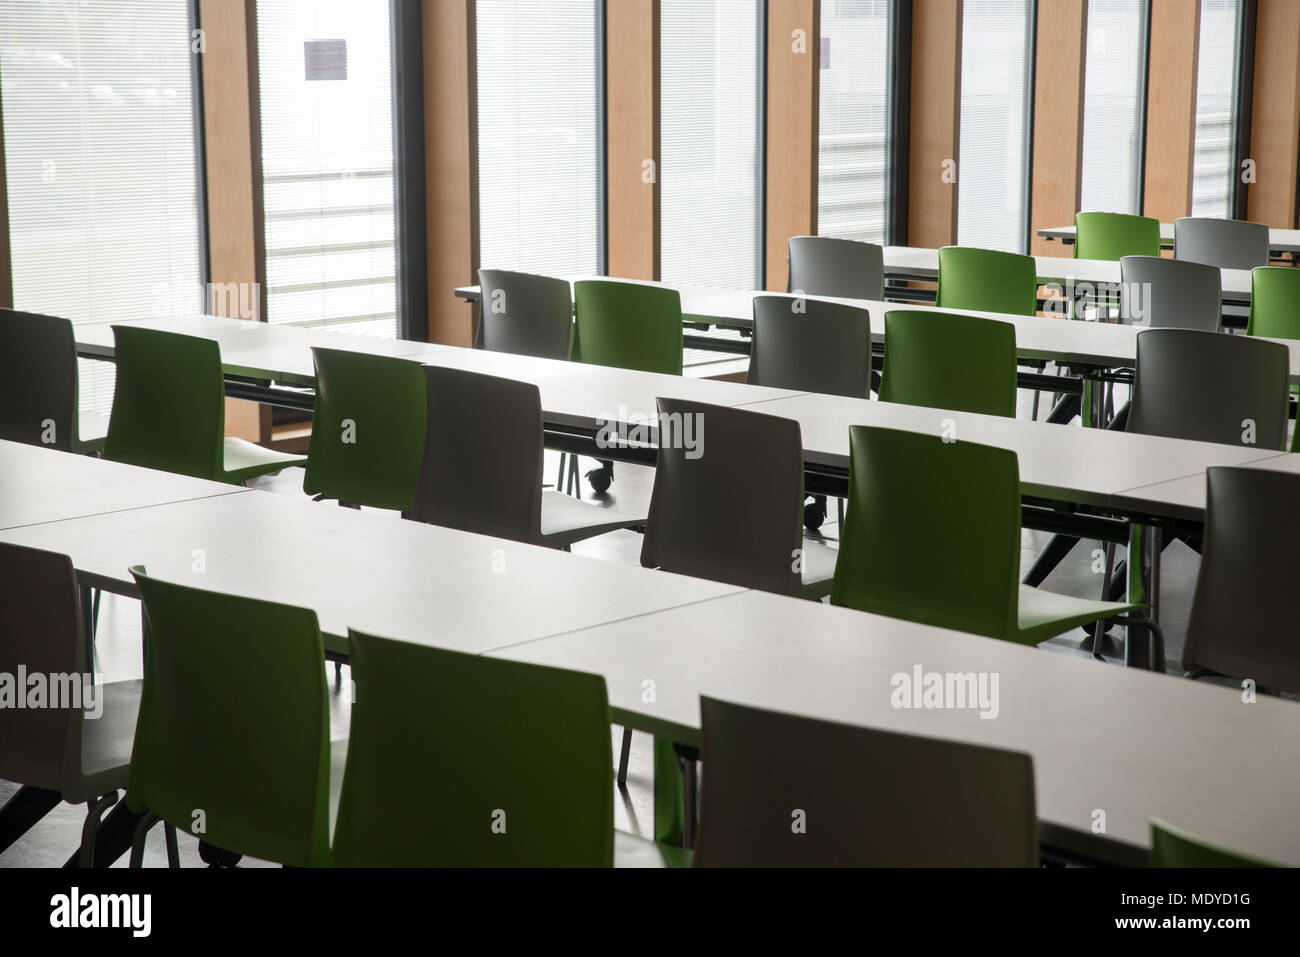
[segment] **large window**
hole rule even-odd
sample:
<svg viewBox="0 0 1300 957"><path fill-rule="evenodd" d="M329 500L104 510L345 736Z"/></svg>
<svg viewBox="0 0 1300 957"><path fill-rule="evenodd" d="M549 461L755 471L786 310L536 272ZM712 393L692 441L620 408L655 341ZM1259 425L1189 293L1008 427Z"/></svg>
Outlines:
<svg viewBox="0 0 1300 957"><path fill-rule="evenodd" d="M960 156L957 163L959 244L1024 253L1027 242L1027 211L1026 206L1030 100L1032 93L1031 58L1033 0L965 0L963 7L960 115Z"/></svg>
<svg viewBox="0 0 1300 957"><path fill-rule="evenodd" d="M1144 72L1147 0L1088 0L1087 22L1081 210L1139 214L1142 167Z"/></svg>
<svg viewBox="0 0 1300 957"><path fill-rule="evenodd" d="M760 0L660 0L661 102L661 164L658 173L661 190L661 274L664 281L747 288L760 285L759 91L761 82Z"/></svg>
<svg viewBox="0 0 1300 957"><path fill-rule="evenodd" d="M886 239L887 211L889 48L889 0L821 0L818 231L822 235L881 243Z"/></svg>
<svg viewBox="0 0 1300 957"><path fill-rule="evenodd" d="M190 23L187 0L116 0L92 3L5 0L0 5L0 72L15 307L90 324L145 318L160 312L197 311L202 272ZM82 361L80 373L82 410L107 413L112 406L113 364Z"/></svg>
<svg viewBox="0 0 1300 957"><path fill-rule="evenodd" d="M600 119L599 0L476 0L480 262L482 266L563 275L596 273L600 268Z"/></svg>
<svg viewBox="0 0 1300 957"><path fill-rule="evenodd" d="M1241 0L1201 0L1193 177L1192 214L1198 216L1231 217L1233 196L1237 63L1241 22Z"/></svg>
<svg viewBox="0 0 1300 957"><path fill-rule="evenodd" d="M258 0L257 25L266 250L267 320L274 323L340 328L352 332L391 337L397 336L393 137L393 85L390 14L388 0Z"/></svg>

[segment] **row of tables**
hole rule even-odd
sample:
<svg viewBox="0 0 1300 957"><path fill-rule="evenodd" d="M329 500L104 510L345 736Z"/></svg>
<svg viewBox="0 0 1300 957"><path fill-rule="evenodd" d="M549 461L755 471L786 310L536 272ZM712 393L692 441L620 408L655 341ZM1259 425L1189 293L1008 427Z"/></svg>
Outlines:
<svg viewBox="0 0 1300 957"><path fill-rule="evenodd" d="M1269 232L1269 242L1271 254L1275 256L1288 253L1293 254L1300 252L1300 230L1270 227ZM1076 227L1072 225L1040 228L1036 235L1051 240L1059 240L1065 245L1073 244L1076 239ZM1172 248L1174 240L1174 224L1162 222L1160 228L1162 246Z"/></svg>

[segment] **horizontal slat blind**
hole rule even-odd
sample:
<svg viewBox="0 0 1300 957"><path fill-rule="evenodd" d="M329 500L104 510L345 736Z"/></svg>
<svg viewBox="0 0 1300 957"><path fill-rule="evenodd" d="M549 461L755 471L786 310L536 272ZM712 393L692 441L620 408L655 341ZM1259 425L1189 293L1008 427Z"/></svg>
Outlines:
<svg viewBox="0 0 1300 957"><path fill-rule="evenodd" d="M1139 196L1142 98L1144 90L1143 63L1145 44L1146 0L1088 0L1081 210L1138 214Z"/></svg>
<svg viewBox="0 0 1300 957"><path fill-rule="evenodd" d="M1241 0L1202 0L1201 5L1198 61L1196 117L1194 148L1192 214L1197 216L1230 217L1236 114L1235 108L1236 60Z"/></svg>
<svg viewBox="0 0 1300 957"><path fill-rule="evenodd" d="M104 323L149 317L159 312L192 311L201 275L189 14L186 0L99 0L93 3L55 3L39 0L0 1L0 72L15 308L69 318L77 323ZM81 362L81 409L106 413L111 409L114 370L110 362Z"/></svg>

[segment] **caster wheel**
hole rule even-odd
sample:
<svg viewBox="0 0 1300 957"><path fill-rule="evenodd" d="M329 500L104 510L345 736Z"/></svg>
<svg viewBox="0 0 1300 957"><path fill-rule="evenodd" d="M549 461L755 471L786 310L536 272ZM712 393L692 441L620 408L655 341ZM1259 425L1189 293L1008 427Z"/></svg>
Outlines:
<svg viewBox="0 0 1300 957"><path fill-rule="evenodd" d="M242 859L242 855L227 851L200 840L198 849L200 858L211 867L220 868L233 868Z"/></svg>
<svg viewBox="0 0 1300 957"><path fill-rule="evenodd" d="M803 520L805 528L811 531L817 531L823 524L827 514L825 505L819 501L814 501L804 505L804 515Z"/></svg>
<svg viewBox="0 0 1300 957"><path fill-rule="evenodd" d="M613 480L612 469L599 468L590 471L586 473L586 477L592 489L597 493L603 493L607 491L611 485Z"/></svg>

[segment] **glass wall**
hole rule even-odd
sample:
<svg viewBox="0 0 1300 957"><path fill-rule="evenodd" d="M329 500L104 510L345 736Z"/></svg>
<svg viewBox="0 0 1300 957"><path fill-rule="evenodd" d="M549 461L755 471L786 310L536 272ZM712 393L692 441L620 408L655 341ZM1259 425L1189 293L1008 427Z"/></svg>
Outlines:
<svg viewBox="0 0 1300 957"><path fill-rule="evenodd" d="M1146 0L1089 0L1087 15L1081 210L1139 214L1142 168L1144 73L1146 38Z"/></svg>
<svg viewBox="0 0 1300 957"><path fill-rule="evenodd" d="M1241 22L1241 0L1201 0L1194 150L1192 214L1198 216L1231 217L1233 193L1236 106L1237 55Z"/></svg>

